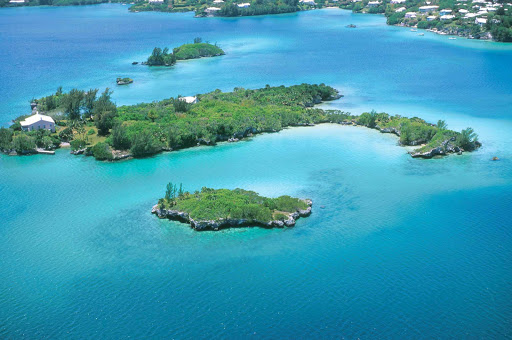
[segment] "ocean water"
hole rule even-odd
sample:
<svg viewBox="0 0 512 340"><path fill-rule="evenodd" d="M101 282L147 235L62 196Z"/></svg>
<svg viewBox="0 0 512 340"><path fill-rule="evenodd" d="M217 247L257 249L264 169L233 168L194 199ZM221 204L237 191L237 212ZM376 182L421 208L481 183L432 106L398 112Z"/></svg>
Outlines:
<svg viewBox="0 0 512 340"><path fill-rule="evenodd" d="M250 88L306 82L324 82L338 88L346 97L323 106L356 112L373 109L434 120L445 119L452 128L474 127L485 146L475 153L432 160L412 160L394 137L366 129L325 124L315 127L293 128L238 143L195 148L132 161L106 164L58 150L56 156L0 157L0 338L285 338L417 338L512 338L512 237L510 217L512 210L512 76L512 45L465 40L433 35L418 36L406 29L386 26L382 16L356 15L340 10L319 10L286 15L228 19L194 19L192 14L130 13L121 4L78 7L0 9L0 121L5 125L15 116L28 111L28 100L52 93L59 84L66 88L114 87L116 76L131 76L136 83L114 90L117 104L128 104L239 86ZM290 229L269 230L254 228L198 233L183 224L155 219L149 212L169 181L181 183L191 191L203 186L251 189L268 196L287 194L314 199L313 214ZM218 44L228 52L224 57L178 63L174 68L154 69L131 65L132 61L142 61L155 45L174 47L197 36ZM502 159L496 163L489 160L495 155ZM356 29L344 28L354 22Z"/></svg>

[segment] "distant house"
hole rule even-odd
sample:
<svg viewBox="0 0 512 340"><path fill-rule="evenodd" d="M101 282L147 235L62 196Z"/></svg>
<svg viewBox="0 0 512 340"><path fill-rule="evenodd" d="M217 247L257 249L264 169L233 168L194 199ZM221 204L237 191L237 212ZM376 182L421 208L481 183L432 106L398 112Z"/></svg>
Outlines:
<svg viewBox="0 0 512 340"><path fill-rule="evenodd" d="M209 7L207 8L206 8L205 12L210 15L214 15L217 12L221 10L221 8L213 7Z"/></svg>
<svg viewBox="0 0 512 340"><path fill-rule="evenodd" d="M485 18L476 18L475 20L475 24L477 24L481 26L485 25L487 23L487 19Z"/></svg>
<svg viewBox="0 0 512 340"><path fill-rule="evenodd" d="M465 9L459 9L458 12L462 14L466 14L470 12L469 11Z"/></svg>
<svg viewBox="0 0 512 340"><path fill-rule="evenodd" d="M193 96L188 96L184 97L180 97L179 100L184 101L189 104L194 104L198 102L198 101L197 97Z"/></svg>
<svg viewBox="0 0 512 340"><path fill-rule="evenodd" d="M405 14L405 18L416 18L416 13L414 12L408 12Z"/></svg>
<svg viewBox="0 0 512 340"><path fill-rule="evenodd" d="M446 15L450 15L452 12L452 10L450 9L444 9L442 10L438 13L442 16Z"/></svg>
<svg viewBox="0 0 512 340"><path fill-rule="evenodd" d="M376 7L380 6L381 2L379 1L371 1L369 2L368 3L368 7Z"/></svg>
<svg viewBox="0 0 512 340"><path fill-rule="evenodd" d="M453 15L442 15L440 18L441 21L445 21L454 19L456 17Z"/></svg>
<svg viewBox="0 0 512 340"><path fill-rule="evenodd" d="M398 13L405 11L406 9L406 7L401 7L397 9L394 11Z"/></svg>
<svg viewBox="0 0 512 340"><path fill-rule="evenodd" d="M214 0L213 3L215 4L224 3L224 1L222 0Z"/></svg>
<svg viewBox="0 0 512 340"><path fill-rule="evenodd" d="M407 1L405 0L391 0L390 3L393 4L399 4L404 3Z"/></svg>
<svg viewBox="0 0 512 340"><path fill-rule="evenodd" d="M239 8L246 8L250 7L250 3L241 3L237 5Z"/></svg>
<svg viewBox="0 0 512 340"><path fill-rule="evenodd" d="M313 6L317 4L316 3L314 0L299 0L299 2L304 4L313 5Z"/></svg>
<svg viewBox="0 0 512 340"><path fill-rule="evenodd" d="M153 3L160 4L164 3L164 0L149 0L149 3Z"/></svg>
<svg viewBox="0 0 512 340"><path fill-rule="evenodd" d="M55 122L51 117L44 115L39 114L36 109L34 114L28 117L24 120L20 122L21 126L24 131L31 131L43 129L48 130L55 133Z"/></svg>
<svg viewBox="0 0 512 340"><path fill-rule="evenodd" d="M466 14L465 14L464 18L473 18L477 16L477 14L475 13L468 13Z"/></svg>
<svg viewBox="0 0 512 340"><path fill-rule="evenodd" d="M9 3L14 4L21 4L25 3L25 0L10 0Z"/></svg>
<svg viewBox="0 0 512 340"><path fill-rule="evenodd" d="M427 16L427 21L432 21L438 18L436 17L438 16Z"/></svg>
<svg viewBox="0 0 512 340"><path fill-rule="evenodd" d="M438 6L430 5L432 6L423 6L419 7L419 12L424 13L429 13L435 11L440 7Z"/></svg>

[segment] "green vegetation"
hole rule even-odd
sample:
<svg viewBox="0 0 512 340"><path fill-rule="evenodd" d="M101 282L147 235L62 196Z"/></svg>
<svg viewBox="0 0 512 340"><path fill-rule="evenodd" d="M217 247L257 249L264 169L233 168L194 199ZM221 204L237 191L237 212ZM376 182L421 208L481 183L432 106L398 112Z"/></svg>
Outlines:
<svg viewBox="0 0 512 340"><path fill-rule="evenodd" d="M258 221L262 223L267 223L273 220L284 220L288 218L289 214L308 208L308 204L303 200L287 196L281 196L277 198L268 198L261 196L254 192L241 189L227 190L229 189L213 189L204 187L199 191L192 193L184 191L182 186L178 187L169 182L166 189L165 197L159 200L158 205L160 209L170 209L188 213L191 219L198 220L241 219L252 221Z"/></svg>
<svg viewBox="0 0 512 340"><path fill-rule="evenodd" d="M90 5L111 2L125 2L120 0L27 0L23 3L18 3L14 4L9 2L9 0L0 0L0 7L8 7L31 6L71 6L86 5Z"/></svg>
<svg viewBox="0 0 512 340"><path fill-rule="evenodd" d="M202 43L202 38L195 38L193 44L185 44L174 49L171 53L167 47L163 49L156 47L148 58L145 64L152 66L172 66L179 60L183 60L194 59L204 57L211 57L223 55L225 54L223 50L216 45L213 45L209 43Z"/></svg>

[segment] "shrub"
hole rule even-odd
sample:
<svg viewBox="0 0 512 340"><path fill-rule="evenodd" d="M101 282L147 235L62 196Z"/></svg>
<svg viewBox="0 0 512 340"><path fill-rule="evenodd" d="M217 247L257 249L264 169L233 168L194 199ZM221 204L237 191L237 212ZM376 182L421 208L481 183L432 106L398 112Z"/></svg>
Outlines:
<svg viewBox="0 0 512 340"><path fill-rule="evenodd" d="M92 153L95 158L99 160L112 160L113 158L112 151L110 147L107 143L101 142L98 143L92 147Z"/></svg>

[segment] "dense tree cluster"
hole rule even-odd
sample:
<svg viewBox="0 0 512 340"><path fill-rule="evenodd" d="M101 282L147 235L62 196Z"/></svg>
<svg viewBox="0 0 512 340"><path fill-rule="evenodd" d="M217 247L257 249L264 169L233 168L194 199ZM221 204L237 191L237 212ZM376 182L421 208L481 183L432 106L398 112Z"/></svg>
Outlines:
<svg viewBox="0 0 512 340"><path fill-rule="evenodd" d="M213 45L209 43L202 43L202 38L195 38L193 44L185 44L179 47L174 48L172 52L166 47L163 49L155 47L152 53L147 59L146 64L150 66L172 66L179 60L185 60L206 57L220 56L225 54L223 50L216 45Z"/></svg>

